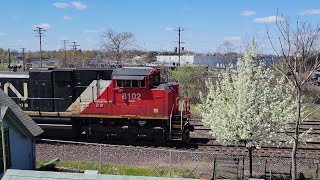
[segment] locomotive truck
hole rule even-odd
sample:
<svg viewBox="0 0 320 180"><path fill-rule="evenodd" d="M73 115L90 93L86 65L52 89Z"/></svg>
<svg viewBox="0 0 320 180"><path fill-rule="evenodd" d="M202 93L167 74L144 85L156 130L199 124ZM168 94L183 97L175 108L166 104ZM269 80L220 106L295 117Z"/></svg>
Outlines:
<svg viewBox="0 0 320 180"><path fill-rule="evenodd" d="M179 96L179 84L175 82L160 83L160 70L148 67L125 67L127 68L109 69L68 69L50 68L32 69L27 72L10 72L4 71L0 72L0 87L10 97L32 118L39 124L44 123L58 124L59 123L72 125L72 131L74 136L85 136L89 138L105 139L149 140L165 142L172 141L190 142L190 131L193 131L193 126L189 124L190 116L190 103L188 98L184 99Z"/></svg>

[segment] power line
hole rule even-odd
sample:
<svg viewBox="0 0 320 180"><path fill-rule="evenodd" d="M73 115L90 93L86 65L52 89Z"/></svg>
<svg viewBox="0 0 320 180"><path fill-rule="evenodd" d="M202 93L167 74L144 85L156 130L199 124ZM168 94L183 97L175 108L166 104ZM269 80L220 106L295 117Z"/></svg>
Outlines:
<svg viewBox="0 0 320 180"><path fill-rule="evenodd" d="M77 46L81 46L75 43L78 43L74 41L75 42L70 42L74 44L70 46L73 48L73 62L74 64L76 59L75 54L77 50Z"/></svg>
<svg viewBox="0 0 320 180"><path fill-rule="evenodd" d="M72 45L71 46L74 52L77 51L77 47L81 45L75 44L78 42L73 41L75 42L70 42L74 44Z"/></svg>
<svg viewBox="0 0 320 180"><path fill-rule="evenodd" d="M178 58L179 62L178 66L180 67L180 63L181 49L181 43L185 43L183 42L181 42L181 31L183 31L185 30L179 27L178 29L174 29L174 31L178 31ZM184 51L184 47L182 47L183 49Z"/></svg>
<svg viewBox="0 0 320 180"><path fill-rule="evenodd" d="M67 44L68 40L62 40L62 42L64 45L64 67L67 67L67 63L66 50L66 42Z"/></svg>
<svg viewBox="0 0 320 180"><path fill-rule="evenodd" d="M38 36L40 40L40 66L42 69L42 36L43 36L45 31L47 31L45 29L40 27L35 27L38 29L34 30L37 34L36 36Z"/></svg>

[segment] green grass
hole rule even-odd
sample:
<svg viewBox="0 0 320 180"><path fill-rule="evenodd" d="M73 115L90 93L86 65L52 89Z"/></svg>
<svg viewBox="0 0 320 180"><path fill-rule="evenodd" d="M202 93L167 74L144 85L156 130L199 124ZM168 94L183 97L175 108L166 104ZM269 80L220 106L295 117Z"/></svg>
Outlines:
<svg viewBox="0 0 320 180"><path fill-rule="evenodd" d="M143 176L165 177L169 177L169 173L168 169L162 168L147 168L137 167L125 165L114 165L102 164L102 174L124 175ZM100 170L100 165L97 163L92 162L72 161L61 161L59 162L55 162L54 165L61 167L73 169L78 170ZM182 170L174 169L171 173L171 177L197 177L192 171L188 169ZM37 168L39 169L43 167L45 163L49 162L47 161L38 161L37 164Z"/></svg>

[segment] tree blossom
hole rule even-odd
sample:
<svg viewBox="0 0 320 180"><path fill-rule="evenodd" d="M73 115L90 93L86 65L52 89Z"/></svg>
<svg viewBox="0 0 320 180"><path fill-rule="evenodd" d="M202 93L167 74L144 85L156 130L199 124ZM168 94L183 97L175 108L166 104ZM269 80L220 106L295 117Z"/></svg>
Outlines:
<svg viewBox="0 0 320 180"><path fill-rule="evenodd" d="M292 89L286 78L276 74L272 69L265 67L257 55L255 42L251 47L248 47L244 55L238 60L236 69L227 68L227 69L216 82L211 81L207 82L209 92L206 98L202 100L202 104L198 106L205 125L211 128L210 132L212 136L216 137L218 142L224 145L238 145L244 143L248 149L255 149L260 148L262 144L274 144L279 145L287 139L286 132L290 127L288 123L295 121L294 100Z"/></svg>

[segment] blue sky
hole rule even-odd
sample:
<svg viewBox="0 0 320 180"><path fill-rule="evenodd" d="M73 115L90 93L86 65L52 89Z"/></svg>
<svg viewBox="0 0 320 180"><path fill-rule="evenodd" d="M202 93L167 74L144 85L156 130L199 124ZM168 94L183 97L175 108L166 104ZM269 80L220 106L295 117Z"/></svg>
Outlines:
<svg viewBox="0 0 320 180"><path fill-rule="evenodd" d="M201 52L214 52L224 40L229 40L238 47L245 40L255 37L264 43L266 39L265 31L266 27L272 29L276 28L274 22L277 10L286 17L303 19L314 24L320 24L320 0L314 0L200 0L160 0L156 1L148 0L97 0L69 1L63 0L59 1L53 0L1 0L0 13L0 47L20 50L23 46L29 50L39 50L39 41L33 30L36 25L46 28L43 50L57 50L62 48L61 40L77 41L81 49L99 49L102 32L111 27L116 32L132 32L135 36L139 49L146 50L155 50L160 51L173 50L178 33L172 30L180 26L184 29L181 35L186 50Z"/></svg>

